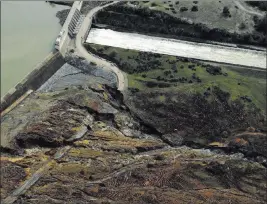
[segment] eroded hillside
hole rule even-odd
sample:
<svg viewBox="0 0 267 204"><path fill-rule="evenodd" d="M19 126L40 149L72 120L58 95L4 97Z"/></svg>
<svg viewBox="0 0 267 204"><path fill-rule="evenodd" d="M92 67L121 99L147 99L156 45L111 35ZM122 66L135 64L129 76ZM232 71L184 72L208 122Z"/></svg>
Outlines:
<svg viewBox="0 0 267 204"><path fill-rule="evenodd" d="M129 75L129 92L120 93L113 85L108 83L109 72L98 77L97 71L92 72L91 65L73 60L68 61L75 67L64 67L38 91L31 95L17 107L2 118L3 131L1 137L6 140L6 147L2 148L1 167L1 198L7 203L70 203L175 203L179 200L184 203L266 203L266 156L266 130L262 127L265 120L260 108L262 101L257 102L251 94L241 100L229 90L223 91L215 85L209 84L210 89L207 96L191 92L190 86L199 87L198 91L207 90L205 76L221 77L226 80L234 73L240 77L238 72L231 73L228 69L216 69L212 66L201 72L202 64L189 68L192 62L184 62L178 66L172 73L163 74L163 79L155 83L157 70L143 70L147 65L131 73L131 67L125 68ZM171 80L177 77L168 77L176 71L185 74L174 84ZM195 78L189 79L192 70L198 71ZM71 86L65 79L70 76L75 83ZM179 86L187 85L187 92L179 91ZM83 70L75 73L75 69ZM159 84L165 84L161 89ZM169 59L172 65L173 59ZM175 68L171 65L170 70Z"/></svg>

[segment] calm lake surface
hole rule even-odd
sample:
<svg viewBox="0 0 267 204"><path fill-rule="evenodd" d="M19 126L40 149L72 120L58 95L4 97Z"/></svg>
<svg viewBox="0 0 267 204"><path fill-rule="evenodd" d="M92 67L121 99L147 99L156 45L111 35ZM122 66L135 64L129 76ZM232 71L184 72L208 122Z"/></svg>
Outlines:
<svg viewBox="0 0 267 204"><path fill-rule="evenodd" d="M24 78L28 73L32 71L35 65L39 63L52 51L54 42L61 28L58 18L56 16L56 12L67 8L69 7L50 4L43 1L2 1L1 4L1 97Z"/></svg>

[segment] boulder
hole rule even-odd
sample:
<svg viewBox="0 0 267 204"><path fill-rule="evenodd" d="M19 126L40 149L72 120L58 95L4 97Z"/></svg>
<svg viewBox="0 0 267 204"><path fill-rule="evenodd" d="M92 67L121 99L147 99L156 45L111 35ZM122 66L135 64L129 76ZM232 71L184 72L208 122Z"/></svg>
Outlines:
<svg viewBox="0 0 267 204"><path fill-rule="evenodd" d="M178 133L174 133L166 134L162 135L162 139L172 146L179 146L183 144L184 139L183 137L184 133L182 132Z"/></svg>

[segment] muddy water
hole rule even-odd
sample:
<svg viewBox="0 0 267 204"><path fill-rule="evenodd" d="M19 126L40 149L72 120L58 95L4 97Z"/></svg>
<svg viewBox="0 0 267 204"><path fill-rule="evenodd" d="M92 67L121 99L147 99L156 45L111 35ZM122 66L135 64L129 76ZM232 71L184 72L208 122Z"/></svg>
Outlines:
<svg viewBox="0 0 267 204"><path fill-rule="evenodd" d="M60 30L59 20L56 16L57 11L68 8L65 6L55 5L47 3L44 1L2 1L1 4L1 97L25 77L34 67L34 66L40 62L52 51L54 42Z"/></svg>

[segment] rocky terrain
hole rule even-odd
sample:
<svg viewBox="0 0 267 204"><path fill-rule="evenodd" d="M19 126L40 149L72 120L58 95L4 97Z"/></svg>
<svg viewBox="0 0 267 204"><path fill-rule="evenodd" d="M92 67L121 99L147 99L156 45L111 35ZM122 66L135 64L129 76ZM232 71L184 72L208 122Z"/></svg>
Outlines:
<svg viewBox="0 0 267 204"><path fill-rule="evenodd" d="M1 196L3 203L158 203L263 203L267 202L266 193L266 129L263 128L264 118L257 109L246 112L238 102L226 103L227 94L217 87L210 92L218 99L210 103L200 95L187 96L180 93L169 93L166 89L161 103L151 103L155 94L162 95L150 89L150 93L142 91L120 93L116 88L109 73L97 74L97 67L77 58L69 57L66 64L45 84L9 113L1 118L1 137L2 141L1 154ZM216 76L217 71L211 71ZM173 101L174 96L177 101Z"/></svg>
<svg viewBox="0 0 267 204"><path fill-rule="evenodd" d="M263 204L267 202L267 175L266 76L264 72L225 64L212 63L186 58L142 52L91 44L84 44L88 51L114 63L128 75L128 89L121 92L117 90L118 79L114 73L82 58L70 54L65 57L66 63L47 81L12 110L1 117L1 180L0 185L1 203L32 204L81 204L85 203L100 204L229 204ZM97 2L87 2L82 9L85 14Z"/></svg>

